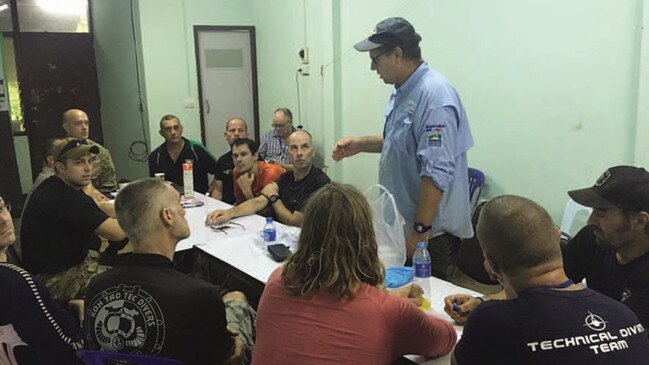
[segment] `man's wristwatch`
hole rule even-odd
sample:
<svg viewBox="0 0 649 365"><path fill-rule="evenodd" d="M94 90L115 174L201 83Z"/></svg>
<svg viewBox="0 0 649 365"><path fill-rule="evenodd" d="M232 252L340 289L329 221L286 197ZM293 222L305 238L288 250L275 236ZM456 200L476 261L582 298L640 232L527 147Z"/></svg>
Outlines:
<svg viewBox="0 0 649 365"><path fill-rule="evenodd" d="M425 233L429 231L432 227L432 225L425 225L421 223L417 222L414 222L413 227L414 231L418 233Z"/></svg>
<svg viewBox="0 0 649 365"><path fill-rule="evenodd" d="M279 196L277 195L271 195L268 199L271 205L272 204L273 204L279 200Z"/></svg>

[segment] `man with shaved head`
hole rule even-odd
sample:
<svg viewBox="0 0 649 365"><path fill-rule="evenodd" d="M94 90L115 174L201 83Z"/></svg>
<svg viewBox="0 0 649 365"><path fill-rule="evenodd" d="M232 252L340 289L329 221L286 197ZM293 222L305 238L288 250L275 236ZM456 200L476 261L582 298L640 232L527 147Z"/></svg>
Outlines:
<svg viewBox="0 0 649 365"><path fill-rule="evenodd" d="M649 341L645 330L634 313L625 305L603 295L574 284L565 274L558 240L560 233L545 210L535 202L519 196L506 195L495 198L484 206L477 227L477 234L484 256L486 270L504 286L507 299L484 302L473 311L464 328L462 337L455 348L452 364L573 364L581 362L591 364L634 364L646 362L649 357ZM465 298L446 297L446 311L452 313Z"/></svg>
<svg viewBox="0 0 649 365"><path fill-rule="evenodd" d="M222 296L221 288L199 279L187 276L173 268L173 257L177 243L191 234L179 193L168 183L156 178L148 178L131 183L121 191L116 200L115 205L118 220L131 239L134 251L113 269L95 277L89 285L86 297L84 323L87 348L161 356L179 360L188 365L233 363L249 363L253 345L255 313L241 292L231 292Z"/></svg>
<svg viewBox="0 0 649 365"><path fill-rule="evenodd" d="M162 117L160 121L160 129L159 134L163 137L165 141L149 155L149 173L152 178L157 173L164 173L165 180L172 182L179 186L184 186L184 174L183 165L188 160L192 162L193 182L194 191L204 194L206 193L211 194L214 187L209 185L208 174L215 176L217 167L215 157L211 154L207 148L200 143L183 137L183 127L180 120L176 115L168 114Z"/></svg>
<svg viewBox="0 0 649 365"><path fill-rule="evenodd" d="M87 114L83 111L79 109L68 109L62 116L62 125L68 137L72 137L81 140L85 140L91 145L97 146L99 151L92 163L92 185L101 192L107 192L115 190L117 186L115 167L111 156L109 150L97 143L89 139L89 119Z"/></svg>
<svg viewBox="0 0 649 365"><path fill-rule="evenodd" d="M206 220L207 224L224 222L230 219L259 212L269 205L272 206L274 214L279 221L288 225L301 226L303 217L302 210L308 198L317 190L331 181L319 168L313 166L313 159L315 155L315 150L310 133L304 130L296 130L288 137L288 154L293 170L285 173L280 176L277 183L271 183L265 186L260 196L250 199L239 205L227 210L216 210L210 213Z"/></svg>
<svg viewBox="0 0 649 365"><path fill-rule="evenodd" d="M236 200L234 189L234 182L233 178L234 164L231 149L217 159L217 172L213 182L212 197L218 200L221 200L229 204L235 204ZM241 117L234 117L227 121L225 128L224 136L226 140L231 147L234 141L241 138L248 138L247 124Z"/></svg>

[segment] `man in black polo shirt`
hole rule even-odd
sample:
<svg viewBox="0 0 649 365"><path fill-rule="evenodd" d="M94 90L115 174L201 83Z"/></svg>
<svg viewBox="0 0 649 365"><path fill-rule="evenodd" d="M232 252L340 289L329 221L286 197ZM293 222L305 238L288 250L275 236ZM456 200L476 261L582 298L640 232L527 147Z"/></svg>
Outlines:
<svg viewBox="0 0 649 365"><path fill-rule="evenodd" d="M88 281L99 270L96 251L89 252L90 248L96 249L100 243L100 237L114 241L120 241L126 238L116 219L112 218L99 208L93 199L81 190L91 182L93 157L99 149L83 140L67 138L53 150L55 175L43 181L32 194L24 212L21 228L21 236L23 261L27 270L42 277L54 298L72 298L81 297Z"/></svg>
<svg viewBox="0 0 649 365"><path fill-rule="evenodd" d="M260 211L270 204L278 220L284 224L301 227L303 216L301 212L308 198L317 190L331 181L320 169L312 165L315 152L311 136L306 130L296 130L288 138L288 151L290 163L293 167L293 171L289 171L281 175L277 183L272 183L265 186L260 196L250 199L239 205L227 210L216 210L207 215L206 222L208 224L224 222L236 217L252 214Z"/></svg>
<svg viewBox="0 0 649 365"><path fill-rule="evenodd" d="M214 178L212 192L211 196L215 199L220 200L229 204L233 204L237 201L234 192L234 186L233 175L234 165L231 148L229 151L217 159L217 173ZM224 136L230 147L236 139L243 138L248 138L247 124L243 119L236 117L229 120L226 124L226 128Z"/></svg>
<svg viewBox="0 0 649 365"><path fill-rule="evenodd" d="M166 140L149 155L149 168L150 176L154 176L155 173L165 173L165 179L183 187L183 163L187 160L191 160L193 164L193 178L194 190L200 193L213 193L209 191L208 178L208 173L217 176L217 167L216 160L208 150L200 143L182 137L183 132L183 128L178 118L173 115L164 115L160 122L160 135Z"/></svg>
<svg viewBox="0 0 649 365"><path fill-rule="evenodd" d="M87 348L162 356L179 360L189 365L198 364L217 364L229 358L248 357L252 350L254 333L253 326L255 313L246 302L245 297L240 292L229 293L221 297L219 288L202 280L189 277L175 270L172 262L176 244L191 234L181 205L179 193L168 184L158 179L149 178L132 183L121 191L115 203L118 220L130 238L135 251L113 269L97 276L91 282L86 293L84 329Z"/></svg>

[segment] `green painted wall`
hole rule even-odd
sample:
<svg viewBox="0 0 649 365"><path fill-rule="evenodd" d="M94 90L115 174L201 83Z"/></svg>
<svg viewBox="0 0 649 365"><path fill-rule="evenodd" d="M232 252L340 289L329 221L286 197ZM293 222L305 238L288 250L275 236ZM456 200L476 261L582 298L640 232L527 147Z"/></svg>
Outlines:
<svg viewBox="0 0 649 365"><path fill-rule="evenodd" d="M129 1L120 2L123 6L116 6L113 0L94 0L92 5L95 43L102 110L105 144L111 150L119 176L134 180L148 175L148 163L133 161L129 156L130 143L139 140L146 141L151 151L164 141L159 134L159 119L166 114L176 114L185 126L185 137L200 140L200 123L196 66L194 52L193 25L252 25L251 16L246 21L246 14L251 14L250 1L170 0L133 0L133 18ZM138 90L136 66L136 51L139 62L140 94ZM137 145L135 152L142 152L142 145ZM140 109L139 94L142 95L142 113ZM132 28L135 27L136 38L134 42Z"/></svg>
<svg viewBox="0 0 649 365"><path fill-rule="evenodd" d="M430 65L448 77L459 91L468 113L476 145L470 152L469 163L487 173L486 197L507 193L521 194L541 202L559 222L567 197L566 190L590 185L606 167L616 164L649 164L649 159L643 147L649 142L647 57L649 42L640 29L647 26L647 11L643 0L572 0L568 1L494 0L487 2L472 0L354 0L274 0L220 1L138 0L147 112L154 147L162 141L157 135L157 122L162 114L175 113L182 118L188 138L200 137L198 108L183 108L185 99L198 103L192 25L254 25L256 29L261 132L268 131L272 110L285 105L298 114L295 72L299 63L297 52L303 45L309 46L311 75L298 77L301 94L300 120L314 135L321 162L330 166L330 176L363 188L377 181L378 155L363 155L337 163L330 161L331 145L343 135L378 134L382 129L382 115L391 90L371 70L368 55L354 51L352 45L366 36L378 21L389 16L402 16L410 20L422 37L423 55Z"/></svg>
<svg viewBox="0 0 649 365"><path fill-rule="evenodd" d="M333 137L333 113L334 109L333 96L333 55L332 2L328 0L316 1L280 0L276 1L254 1L253 5L257 35L259 97L260 105L260 125L262 134L269 131L272 114L277 107L287 107L293 111L294 125L300 124L314 135L317 150L316 157L318 166L324 165L324 153L330 153L331 138L325 139L326 134ZM310 75L306 76L297 74L298 67L303 67L297 52L304 46L308 46ZM300 107L298 107L298 84L300 93Z"/></svg>
<svg viewBox="0 0 649 365"><path fill-rule="evenodd" d="M151 145L155 149L163 140L158 133L160 118L166 114L178 115L184 126L184 135L191 139L200 140L200 118L198 104L198 88L193 29L193 25L249 25L253 24L251 1L235 0L212 1L208 0L139 0L140 18L142 33L144 77L147 88L147 113L150 123ZM193 107L186 107L186 103L191 103Z"/></svg>
<svg viewBox="0 0 649 365"><path fill-rule="evenodd" d="M112 1L101 0L92 2L92 12L96 60L100 90L102 122L105 146L110 149L116 167L118 179L125 178L132 180L148 176L148 163L132 159L128 154L134 141L148 141L148 136L143 135L148 131L148 122L145 114L140 112L140 103L136 67L136 44L141 45L138 24L138 16L137 1L131 9L130 2L122 2L127 6L116 6ZM136 153L142 153L141 157L145 159L144 146L142 142L133 148ZM142 82L142 94L145 95L145 86Z"/></svg>
<svg viewBox="0 0 649 365"><path fill-rule="evenodd" d="M369 69L369 60L366 55L344 54L376 21L388 16L398 15L409 19L422 36L423 55L430 65L447 76L459 91L468 113L476 145L470 152L469 163L487 173L487 196L510 193L528 196L544 205L558 222L567 199L566 190L592 184L602 171L610 165L634 162L639 50L638 35L641 18L638 1L520 1L502 0L485 2L465 1L427 1L373 2L358 1L342 3L343 124L341 134L357 135L365 127L368 131L379 129L381 113L388 96L388 90ZM359 176L376 176L376 165L366 159L343 165L343 181L354 181ZM370 8L371 14L359 20L357 15Z"/></svg>

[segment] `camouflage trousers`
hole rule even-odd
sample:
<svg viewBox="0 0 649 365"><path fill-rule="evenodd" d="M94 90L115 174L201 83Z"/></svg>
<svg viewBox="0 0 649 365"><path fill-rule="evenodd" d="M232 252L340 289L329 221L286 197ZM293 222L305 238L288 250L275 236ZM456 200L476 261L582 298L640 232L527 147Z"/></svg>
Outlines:
<svg viewBox="0 0 649 365"><path fill-rule="evenodd" d="M242 365L250 364L254 347L255 331L256 312L248 303L237 300L228 300L223 303L225 303L227 326L229 329L233 330L239 334L240 339L244 342L245 348L239 362L239 361L236 362Z"/></svg>
<svg viewBox="0 0 649 365"><path fill-rule="evenodd" d="M94 275L107 271L111 267L98 264L98 252L90 250L85 258L82 262L63 271L56 273L42 273L38 275L44 282L50 293L54 299L83 299L88 284L90 280Z"/></svg>

